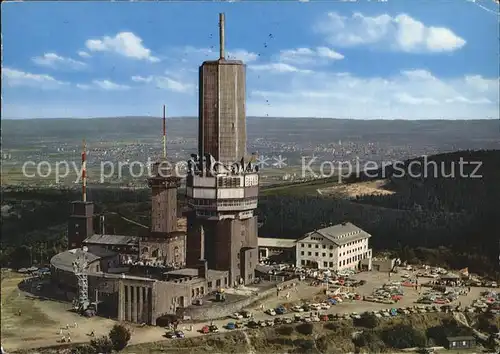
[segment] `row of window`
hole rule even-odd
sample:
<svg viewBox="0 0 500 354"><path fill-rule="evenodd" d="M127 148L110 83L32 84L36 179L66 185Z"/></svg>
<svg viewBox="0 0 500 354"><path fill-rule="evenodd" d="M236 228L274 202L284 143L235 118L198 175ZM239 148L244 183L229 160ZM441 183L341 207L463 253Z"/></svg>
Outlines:
<svg viewBox="0 0 500 354"><path fill-rule="evenodd" d="M241 177L219 177L217 180L217 186L224 187L237 187L241 186Z"/></svg>
<svg viewBox="0 0 500 354"><path fill-rule="evenodd" d="M248 198L246 199L226 200L222 200L218 201L207 199L194 199L190 201L190 204L200 206L220 207L227 206L250 206L256 203L257 199L258 198Z"/></svg>
<svg viewBox="0 0 500 354"><path fill-rule="evenodd" d="M306 244L302 243L300 244L301 248L305 248L305 246ZM335 246L331 245L329 247L330 250L333 250ZM314 248L319 248L320 245L317 244L316 243ZM308 244L307 243L308 248L312 248L312 244ZM324 249L326 249L327 246L323 244L322 247Z"/></svg>
<svg viewBox="0 0 500 354"><path fill-rule="evenodd" d="M338 239L341 239L345 237L352 236L360 233L359 229L358 231L355 231L340 235L334 238Z"/></svg>
<svg viewBox="0 0 500 354"><path fill-rule="evenodd" d="M346 252L342 252L340 255L340 256L344 256L349 254L361 251L364 249L366 250L367 249L367 245L366 244L363 246L354 248L354 249L347 250Z"/></svg>
<svg viewBox="0 0 500 354"><path fill-rule="evenodd" d="M362 259L366 258L366 255L360 255L362 254L355 256L348 259L344 260L338 262L338 267L343 267L341 266L349 265ZM334 266L334 262L330 261L323 261L323 267L326 268L333 268ZM316 263L315 261L307 260L301 260L301 265L304 266L310 266L314 264L312 263Z"/></svg>
<svg viewBox="0 0 500 354"><path fill-rule="evenodd" d="M355 240L357 241L353 241L340 246L339 248L345 248L358 244L362 243L365 240ZM312 244L301 243L300 246L301 248L305 248L307 244L308 249L309 248L312 248ZM318 241L322 241L324 239L316 237L311 237L312 240ZM324 244L322 245L321 245L323 249L326 249L327 246ZM319 248L320 245L318 244L313 245L316 246L313 248ZM333 249L335 247L331 245L330 244L329 249Z"/></svg>
<svg viewBox="0 0 500 354"><path fill-rule="evenodd" d="M334 254L333 253L329 253L329 257L332 258L334 257ZM327 253L322 252L322 257L326 257ZM315 252L315 257L318 257L319 256L319 252ZM307 254L308 256L312 256L312 252L308 252ZM301 255L304 256L305 254L305 252L303 251L301 251Z"/></svg>

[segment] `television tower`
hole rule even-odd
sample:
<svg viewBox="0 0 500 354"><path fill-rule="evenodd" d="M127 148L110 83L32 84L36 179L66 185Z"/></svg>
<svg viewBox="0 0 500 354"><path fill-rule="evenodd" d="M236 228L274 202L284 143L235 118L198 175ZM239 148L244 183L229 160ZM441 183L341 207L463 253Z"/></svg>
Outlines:
<svg viewBox="0 0 500 354"><path fill-rule="evenodd" d="M258 205L259 183L258 170L246 153L245 64L238 60L226 60L225 55L225 18L222 12L219 16L220 51L218 60L204 62L199 69L199 141L198 152L188 164L189 168L186 184L186 198L190 209L187 215L187 247L186 262L189 267L196 267L205 261L208 268L229 272L228 283L221 286L253 283L255 267L258 263L257 240L257 217L253 214Z"/></svg>

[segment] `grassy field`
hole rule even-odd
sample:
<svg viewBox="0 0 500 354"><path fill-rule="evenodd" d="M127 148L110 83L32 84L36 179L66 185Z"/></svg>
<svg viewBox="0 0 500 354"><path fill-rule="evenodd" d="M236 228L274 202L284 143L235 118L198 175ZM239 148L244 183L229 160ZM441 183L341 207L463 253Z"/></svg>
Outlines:
<svg viewBox="0 0 500 354"><path fill-rule="evenodd" d="M22 276L14 273L10 273L2 272L1 289L1 329L2 341L12 337L16 337L19 331L28 327L32 327L48 325L53 325L54 321L44 314L36 305L34 301L29 298L22 296L17 286L23 278ZM18 314L19 310L21 310L21 315Z"/></svg>

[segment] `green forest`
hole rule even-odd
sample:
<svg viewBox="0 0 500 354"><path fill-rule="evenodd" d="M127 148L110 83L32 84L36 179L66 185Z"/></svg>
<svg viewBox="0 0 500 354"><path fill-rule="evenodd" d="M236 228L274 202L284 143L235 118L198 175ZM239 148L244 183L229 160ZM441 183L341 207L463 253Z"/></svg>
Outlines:
<svg viewBox="0 0 500 354"><path fill-rule="evenodd" d="M394 166L378 172L377 176L353 175L343 183L349 183L385 177L389 182L385 187L392 190L395 194L375 196L370 195L347 199L287 193L287 189L277 189L276 193L264 193L259 202L258 217L263 224L258 235L265 237L296 238L312 230L348 220L372 234L371 243L375 251L387 251L411 262L421 262L458 268L469 267L470 271L490 274L499 277L500 231L500 150L462 151L406 161L398 170ZM57 190L43 189L19 191L4 189L2 204L2 233L0 262L2 266L18 267L36 263L47 263L51 256L65 247L66 223L69 213L69 202L78 199L78 192L74 190ZM91 189L89 198L96 203L96 213L115 212L106 217L107 232L132 235L145 232L143 228L124 222L121 215L145 225L149 225L149 190L103 189ZM418 161L429 166L426 171L420 171L412 161ZM462 165L463 172L459 173L459 161L475 162ZM180 212L183 208L183 197L179 195ZM412 169L412 176L400 171ZM455 175L451 176L451 168L455 168ZM434 168L433 160L439 168Z"/></svg>

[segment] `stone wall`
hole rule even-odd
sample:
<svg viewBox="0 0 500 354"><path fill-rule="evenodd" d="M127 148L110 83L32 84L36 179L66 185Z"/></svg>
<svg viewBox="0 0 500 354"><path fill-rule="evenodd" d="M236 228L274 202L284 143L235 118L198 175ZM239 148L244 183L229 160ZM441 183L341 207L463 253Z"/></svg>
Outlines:
<svg viewBox="0 0 500 354"><path fill-rule="evenodd" d="M277 287L283 288L287 286L290 286L294 283L298 283L298 279L295 278L290 280L280 283L273 287L264 291L260 291L257 295L247 297L241 300L233 302L217 303L209 307L190 307L185 310L184 314L191 317L192 320L196 321L203 320L208 321L229 316L233 313L237 312L270 295L276 295Z"/></svg>

